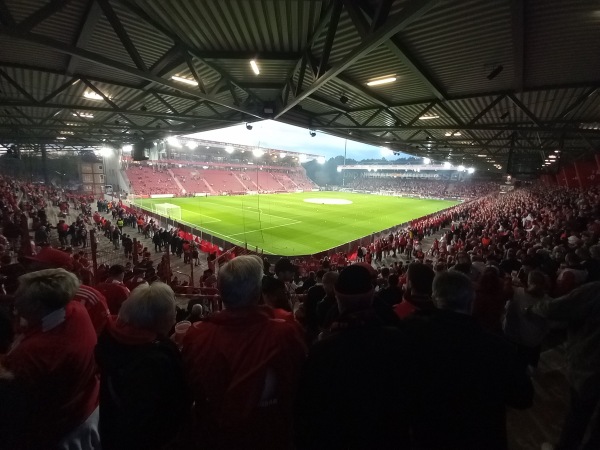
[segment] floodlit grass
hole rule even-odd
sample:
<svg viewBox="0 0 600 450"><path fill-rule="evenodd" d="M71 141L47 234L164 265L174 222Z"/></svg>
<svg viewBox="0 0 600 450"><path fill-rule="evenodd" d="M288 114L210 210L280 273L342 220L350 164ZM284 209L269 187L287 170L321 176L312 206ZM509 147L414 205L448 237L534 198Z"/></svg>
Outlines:
<svg viewBox="0 0 600 450"><path fill-rule="evenodd" d="M310 192L303 193L157 199L145 199L136 201L137 205L151 211L152 204L168 202L181 207L181 222L189 224L208 233L238 245L248 244L249 248L258 247L269 253L289 256L311 254L319 252L449 207L459 203L454 201L404 198L334 192ZM332 200L344 200L352 203L346 204L324 204ZM305 199L324 199L324 202L310 203Z"/></svg>

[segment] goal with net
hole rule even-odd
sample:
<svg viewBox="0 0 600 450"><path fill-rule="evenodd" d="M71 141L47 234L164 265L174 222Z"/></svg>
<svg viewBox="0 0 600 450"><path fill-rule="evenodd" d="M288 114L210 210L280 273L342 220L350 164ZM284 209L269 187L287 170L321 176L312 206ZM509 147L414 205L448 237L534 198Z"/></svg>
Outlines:
<svg viewBox="0 0 600 450"><path fill-rule="evenodd" d="M174 204L167 203L154 204L154 211L158 214L162 216L170 219L181 220L181 207Z"/></svg>

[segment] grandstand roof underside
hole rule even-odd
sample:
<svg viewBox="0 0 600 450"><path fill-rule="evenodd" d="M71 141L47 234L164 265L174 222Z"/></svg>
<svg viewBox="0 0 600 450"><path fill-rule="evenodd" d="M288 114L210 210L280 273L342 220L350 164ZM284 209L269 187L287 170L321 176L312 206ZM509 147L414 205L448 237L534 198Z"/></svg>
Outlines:
<svg viewBox="0 0 600 450"><path fill-rule="evenodd" d="M200 0L0 0L0 143L80 145L116 144L200 131L269 118L421 156L458 163L483 168L491 164L476 154L485 154L503 167L511 160L535 171L553 150L561 149L563 158L576 159L600 149L600 7L595 0L460 0ZM366 86L369 80L394 75L397 81L379 86ZM196 86L171 79L174 75L198 82ZM255 76L249 63L255 59L261 72Z"/></svg>

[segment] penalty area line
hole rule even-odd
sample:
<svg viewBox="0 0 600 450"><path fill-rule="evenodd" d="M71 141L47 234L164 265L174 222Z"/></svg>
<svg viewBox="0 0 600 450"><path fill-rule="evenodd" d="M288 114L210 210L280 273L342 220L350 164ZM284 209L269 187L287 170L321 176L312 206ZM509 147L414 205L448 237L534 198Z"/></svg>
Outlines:
<svg viewBox="0 0 600 450"><path fill-rule="evenodd" d="M235 233L230 236L246 235L245 234L257 232L276 228L288 226L296 224L301 223L301 221L295 221L290 223L279 225L268 227L243 232L239 233Z"/></svg>

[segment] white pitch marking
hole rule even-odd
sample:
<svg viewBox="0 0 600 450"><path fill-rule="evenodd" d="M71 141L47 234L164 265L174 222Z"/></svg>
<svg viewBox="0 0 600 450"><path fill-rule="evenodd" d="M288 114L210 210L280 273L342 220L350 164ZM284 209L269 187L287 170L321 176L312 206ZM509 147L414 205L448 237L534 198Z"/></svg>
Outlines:
<svg viewBox="0 0 600 450"><path fill-rule="evenodd" d="M207 203L219 206L230 208L239 211L239 209L241 208L232 206L211 202L207 201L203 201L203 203ZM260 214L267 216L274 217L282 219L289 220L289 218L261 212ZM259 214L259 212L255 210L253 211L248 211L254 213ZM250 208L255 209L257 208L251 207L244 207L247 209Z"/></svg>
<svg viewBox="0 0 600 450"><path fill-rule="evenodd" d="M295 221L290 223L279 225L268 227L263 228L239 233L232 234L231 236L244 235L248 233L252 233L280 227L288 226L293 225L299 223L301 223L301 221Z"/></svg>

